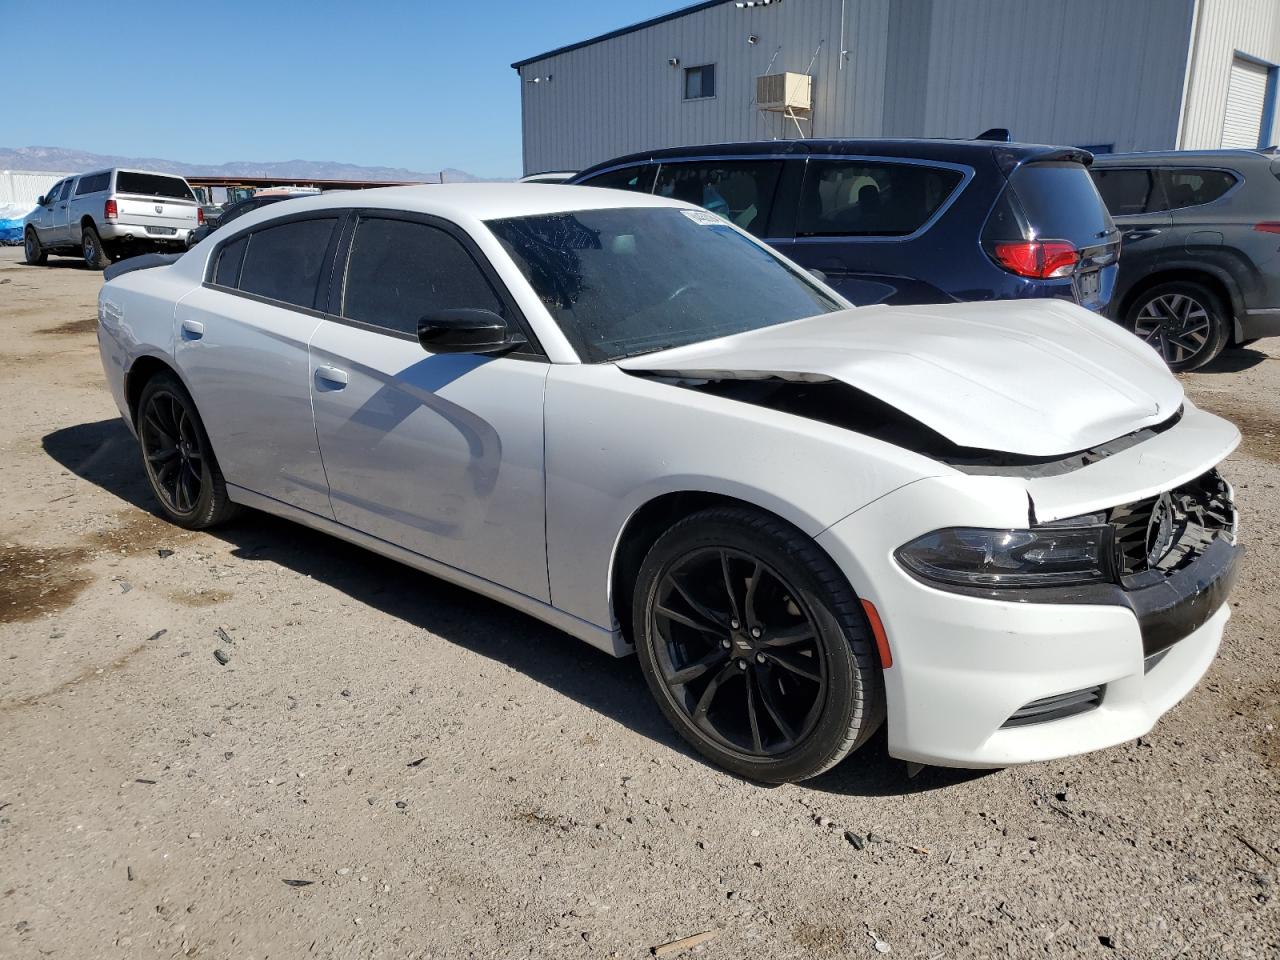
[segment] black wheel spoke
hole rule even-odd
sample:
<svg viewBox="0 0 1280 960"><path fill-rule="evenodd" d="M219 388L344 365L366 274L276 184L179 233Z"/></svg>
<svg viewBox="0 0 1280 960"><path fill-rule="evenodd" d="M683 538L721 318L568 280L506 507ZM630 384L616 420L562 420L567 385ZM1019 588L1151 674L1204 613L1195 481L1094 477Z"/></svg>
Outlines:
<svg viewBox="0 0 1280 960"><path fill-rule="evenodd" d="M727 552L722 550L719 554L724 583L728 598L730 615L733 620L741 621L741 619L730 567L730 560Z"/></svg>
<svg viewBox="0 0 1280 960"><path fill-rule="evenodd" d="M812 626L806 622L782 630L770 632L762 639L762 645L769 648L791 646L816 639L816 635Z"/></svg>
<svg viewBox="0 0 1280 960"><path fill-rule="evenodd" d="M654 608L656 615L702 632L719 635L725 631L714 624L701 622L691 617L674 610L666 606L660 605Z"/></svg>
<svg viewBox="0 0 1280 960"><path fill-rule="evenodd" d="M694 722L701 726L709 725L708 714L713 703L724 682L735 675L737 671L733 664L729 662L709 682L698 701L693 713Z"/></svg>
<svg viewBox="0 0 1280 960"><path fill-rule="evenodd" d="M810 664L806 658L795 655L789 652L774 649L764 654L767 660L795 674L815 682L822 683L822 677L815 665Z"/></svg>
<svg viewBox="0 0 1280 960"><path fill-rule="evenodd" d="M743 613L746 624L750 627L757 627L760 621L757 616L755 602L756 594L763 571L762 565L756 561L746 587Z"/></svg>
<svg viewBox="0 0 1280 960"><path fill-rule="evenodd" d="M701 677L725 661L729 655L728 651L717 646L713 651L700 660L672 674L666 678L668 685L677 686L686 684Z"/></svg>
<svg viewBox="0 0 1280 960"><path fill-rule="evenodd" d="M755 675L753 671L746 677L746 696L748 720L751 733L753 751L759 753L763 751L763 740L760 727L757 704L757 680Z"/></svg>
<svg viewBox="0 0 1280 960"><path fill-rule="evenodd" d="M765 710L787 743L794 743L796 739L796 733L783 714L782 707L778 702L771 682L766 680L759 684L759 690Z"/></svg>
<svg viewBox="0 0 1280 960"><path fill-rule="evenodd" d="M686 587L682 584L679 578L669 574L668 581L689 607L707 624L719 630L727 629L723 617L693 597Z"/></svg>

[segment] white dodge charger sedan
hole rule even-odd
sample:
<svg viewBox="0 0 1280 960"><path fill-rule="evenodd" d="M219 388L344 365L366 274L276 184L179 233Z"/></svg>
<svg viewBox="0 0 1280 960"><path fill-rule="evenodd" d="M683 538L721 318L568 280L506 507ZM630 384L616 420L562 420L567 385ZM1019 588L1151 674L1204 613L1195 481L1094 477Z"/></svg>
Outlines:
<svg viewBox="0 0 1280 960"><path fill-rule="evenodd" d="M805 779L834 766L886 721L889 753L914 762L971 767L1006 766L1095 749L1142 735L1204 675L1221 641L1239 553L1231 489L1216 467L1240 440L1236 427L1194 407L1156 353L1116 325L1060 300L852 308L823 283L713 213L662 198L583 187L514 184L405 187L302 198L245 216L170 264L120 271L101 290L99 338L105 373L165 516L189 529L225 522L241 506L279 514L507 603L619 657L634 651L654 697L677 731L712 761L760 782Z"/></svg>

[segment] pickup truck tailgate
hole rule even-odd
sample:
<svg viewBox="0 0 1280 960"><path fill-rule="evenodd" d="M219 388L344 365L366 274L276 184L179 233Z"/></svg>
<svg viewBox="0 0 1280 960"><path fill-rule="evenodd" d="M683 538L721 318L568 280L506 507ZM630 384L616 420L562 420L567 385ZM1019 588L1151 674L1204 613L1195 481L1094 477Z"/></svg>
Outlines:
<svg viewBox="0 0 1280 960"><path fill-rule="evenodd" d="M118 218L120 223L130 223L153 227L165 227L177 229L194 229L197 225L197 214L198 206L196 202L163 197L145 197L117 194Z"/></svg>

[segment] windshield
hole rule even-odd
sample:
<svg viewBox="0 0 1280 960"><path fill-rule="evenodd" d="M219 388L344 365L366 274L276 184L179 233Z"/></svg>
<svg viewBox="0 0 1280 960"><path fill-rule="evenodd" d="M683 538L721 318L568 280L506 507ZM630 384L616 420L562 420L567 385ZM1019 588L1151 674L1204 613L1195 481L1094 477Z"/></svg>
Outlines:
<svg viewBox="0 0 1280 960"><path fill-rule="evenodd" d="M669 208L614 208L499 220L487 223L584 360L601 362L706 340L846 308L797 270L708 211Z"/></svg>

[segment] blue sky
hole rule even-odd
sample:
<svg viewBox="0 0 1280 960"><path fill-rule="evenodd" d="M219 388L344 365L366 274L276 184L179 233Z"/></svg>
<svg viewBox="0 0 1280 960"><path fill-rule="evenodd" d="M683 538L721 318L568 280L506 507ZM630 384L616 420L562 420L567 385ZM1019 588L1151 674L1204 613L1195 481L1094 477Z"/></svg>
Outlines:
<svg viewBox="0 0 1280 960"><path fill-rule="evenodd" d="M229 0L208 2L120 0L51 4L44 0L0 0L7 93L0 114L0 147L57 146L102 153L206 163L315 159L433 171L450 165L483 176L512 176L521 173L519 82L509 63L683 6L682 0L422 0L418 2Z"/></svg>

